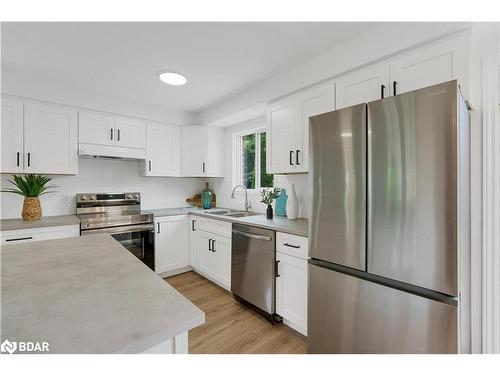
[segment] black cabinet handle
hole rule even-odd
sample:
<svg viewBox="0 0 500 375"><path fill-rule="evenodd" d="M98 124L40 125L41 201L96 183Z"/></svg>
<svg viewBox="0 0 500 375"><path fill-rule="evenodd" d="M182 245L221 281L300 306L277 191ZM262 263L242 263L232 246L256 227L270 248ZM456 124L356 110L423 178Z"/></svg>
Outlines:
<svg viewBox="0 0 500 375"><path fill-rule="evenodd" d="M202 172L205 173L205 162L203 162L202 165Z"/></svg>
<svg viewBox="0 0 500 375"><path fill-rule="evenodd" d="M212 252L214 252L215 254L216 250L216 246L215 248L216 241L214 238L212 241Z"/></svg>
<svg viewBox="0 0 500 375"><path fill-rule="evenodd" d="M160 233L160 223L157 223L157 233Z"/></svg>
<svg viewBox="0 0 500 375"><path fill-rule="evenodd" d="M28 161L27 162L28 167L30 166L31 162L31 156L29 155L31 155L28 151L27 157Z"/></svg>
<svg viewBox="0 0 500 375"><path fill-rule="evenodd" d="M110 139L112 142L113 138L113 128L110 128Z"/></svg>
<svg viewBox="0 0 500 375"><path fill-rule="evenodd" d="M381 99L385 99L384 98L385 85L381 85Z"/></svg>
<svg viewBox="0 0 500 375"><path fill-rule="evenodd" d="M17 152L17 166L20 166L20 152Z"/></svg>
<svg viewBox="0 0 500 375"><path fill-rule="evenodd" d="M195 231L195 220L192 220L192 225L191 228L192 226L192 231Z"/></svg>
<svg viewBox="0 0 500 375"><path fill-rule="evenodd" d="M31 236L29 237L15 238L11 239L7 239L4 241L8 242L11 242L24 240L28 240L34 238Z"/></svg>
<svg viewBox="0 0 500 375"><path fill-rule="evenodd" d="M393 81L393 95L397 95L397 82L395 81Z"/></svg>
<svg viewBox="0 0 500 375"><path fill-rule="evenodd" d="M278 277L280 277L279 272L279 268L278 263L279 265L280 260L276 260L275 263L275 275L276 279Z"/></svg>
<svg viewBox="0 0 500 375"><path fill-rule="evenodd" d="M213 242L211 241L215 241L213 239L209 239L209 251L213 251Z"/></svg>
<svg viewBox="0 0 500 375"><path fill-rule="evenodd" d="M298 249L299 248L301 247L298 245L292 245L288 243L284 243L284 247L285 246Z"/></svg>
<svg viewBox="0 0 500 375"><path fill-rule="evenodd" d="M120 141L120 129L117 129L117 141Z"/></svg>
<svg viewBox="0 0 500 375"><path fill-rule="evenodd" d="M299 160L299 154L300 150L296 150L296 165L300 165Z"/></svg>
<svg viewBox="0 0 500 375"><path fill-rule="evenodd" d="M291 165L293 165L293 150L290 150L289 159L290 166Z"/></svg>
<svg viewBox="0 0 500 375"><path fill-rule="evenodd" d="M151 171L151 162L149 159L148 163L149 167L149 171Z"/></svg>

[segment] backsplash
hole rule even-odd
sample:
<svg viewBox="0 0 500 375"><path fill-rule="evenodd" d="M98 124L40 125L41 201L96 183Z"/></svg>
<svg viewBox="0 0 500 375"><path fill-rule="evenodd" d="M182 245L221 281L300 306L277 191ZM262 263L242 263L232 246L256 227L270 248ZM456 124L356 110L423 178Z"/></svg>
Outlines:
<svg viewBox="0 0 500 375"><path fill-rule="evenodd" d="M141 205L143 209L186 206L185 200L202 190L206 179L192 178L142 177L141 172L141 165L135 161L92 159L80 158L79 163L79 170L77 176L51 176L53 179L52 183L57 185L56 193L41 196L42 214L46 216L74 214L76 211L75 194L83 192L115 192L136 191L140 192L142 201ZM1 219L20 218L23 201L23 197L15 194L1 193ZM13 175L1 174L1 185L2 189L10 185L7 181Z"/></svg>

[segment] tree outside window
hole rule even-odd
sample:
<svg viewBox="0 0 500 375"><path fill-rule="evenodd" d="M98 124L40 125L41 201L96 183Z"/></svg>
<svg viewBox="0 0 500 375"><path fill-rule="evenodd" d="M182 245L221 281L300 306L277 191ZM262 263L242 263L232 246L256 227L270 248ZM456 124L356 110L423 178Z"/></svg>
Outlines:
<svg viewBox="0 0 500 375"><path fill-rule="evenodd" d="M257 189L267 187L273 187L274 179L273 175L266 173L266 135L265 131L259 131L257 132L243 135L239 137L239 141L241 161L240 163L241 169L239 174L241 184L245 186L248 189Z"/></svg>

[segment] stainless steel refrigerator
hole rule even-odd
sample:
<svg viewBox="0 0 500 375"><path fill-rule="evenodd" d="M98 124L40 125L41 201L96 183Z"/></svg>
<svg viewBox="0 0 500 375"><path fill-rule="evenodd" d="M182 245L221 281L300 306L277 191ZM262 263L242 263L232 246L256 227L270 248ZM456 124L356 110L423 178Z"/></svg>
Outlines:
<svg viewBox="0 0 500 375"><path fill-rule="evenodd" d="M469 114L456 80L423 89L310 117L310 170L311 202L308 313L308 344L310 353L454 353L470 351L470 310L469 299L470 229Z"/></svg>

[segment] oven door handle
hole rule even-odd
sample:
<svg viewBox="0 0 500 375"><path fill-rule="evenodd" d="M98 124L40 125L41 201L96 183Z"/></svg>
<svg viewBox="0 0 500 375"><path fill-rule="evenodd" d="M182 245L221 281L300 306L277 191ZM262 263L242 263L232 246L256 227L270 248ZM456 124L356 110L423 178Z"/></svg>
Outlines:
<svg viewBox="0 0 500 375"><path fill-rule="evenodd" d="M150 231L154 231L154 223L148 223L150 224L124 226L104 228L93 229L83 230L81 232L82 235L86 235L102 233L115 234L119 234L131 232Z"/></svg>

